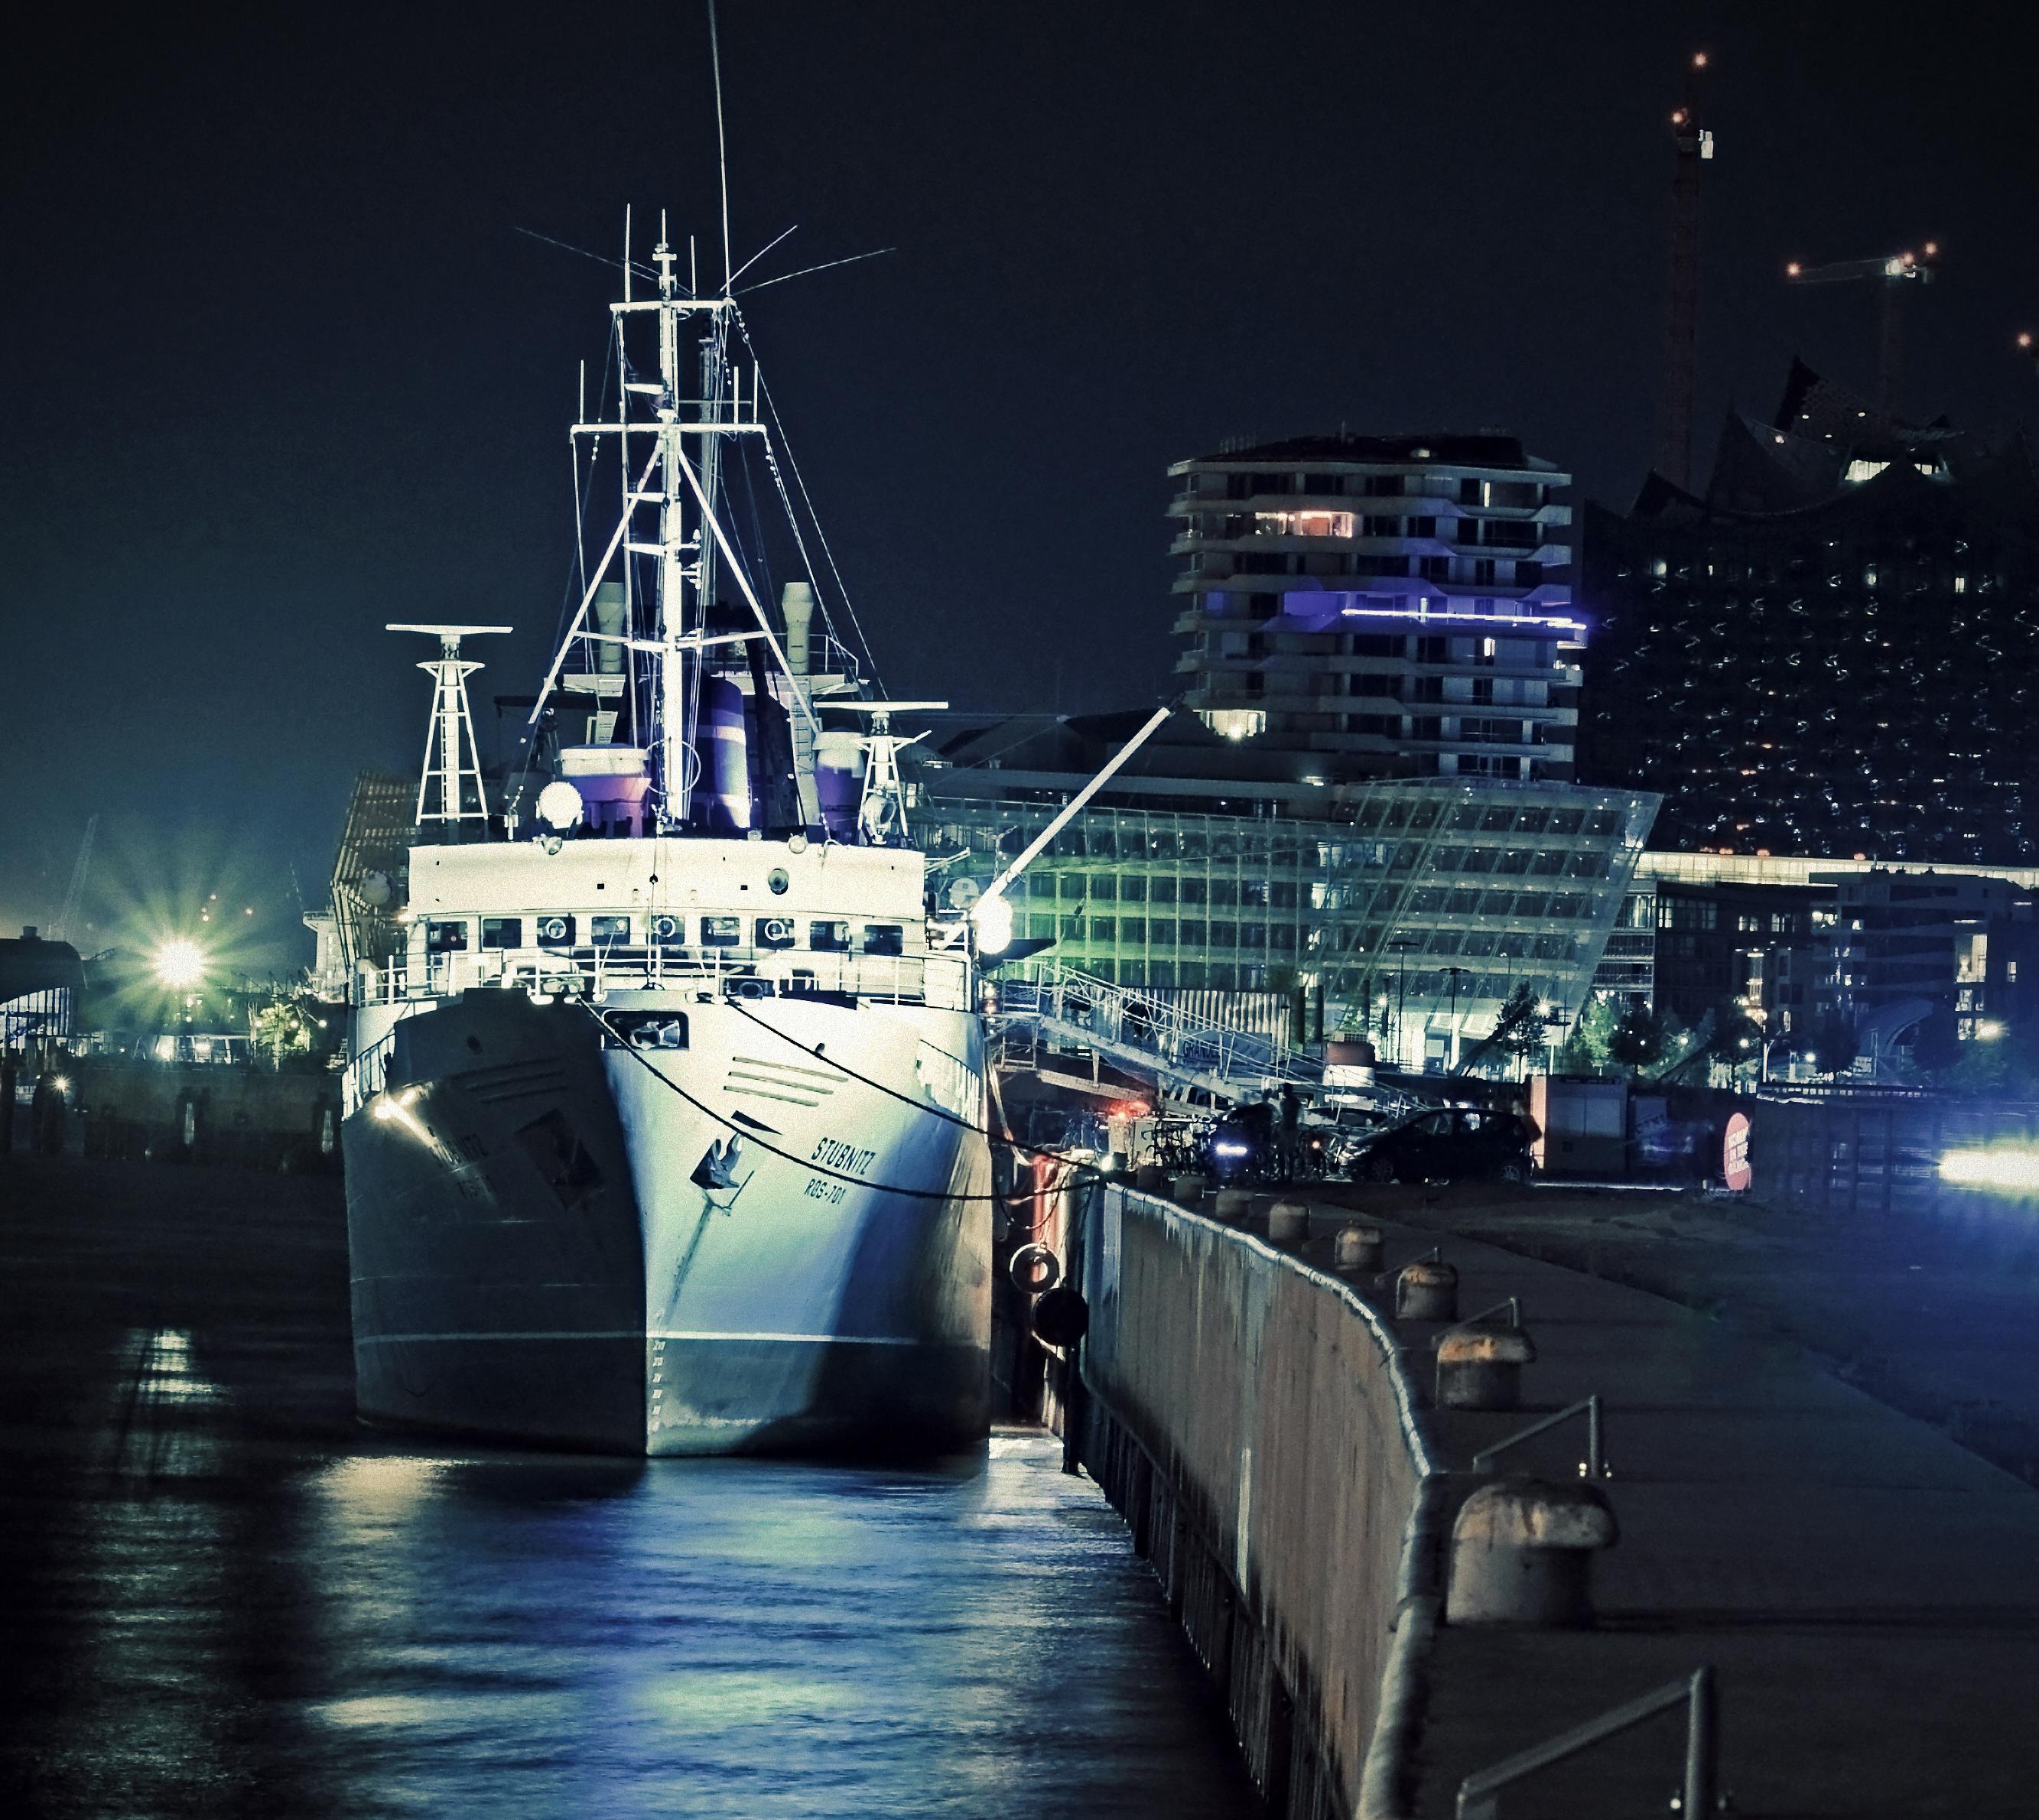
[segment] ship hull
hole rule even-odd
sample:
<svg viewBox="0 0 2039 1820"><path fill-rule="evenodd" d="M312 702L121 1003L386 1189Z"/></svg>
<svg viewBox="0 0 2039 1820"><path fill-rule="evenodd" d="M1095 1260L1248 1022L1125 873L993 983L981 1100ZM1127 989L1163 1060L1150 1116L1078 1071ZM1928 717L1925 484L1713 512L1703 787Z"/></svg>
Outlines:
<svg viewBox="0 0 2039 1820"><path fill-rule="evenodd" d="M655 1455L771 1450L926 1453L973 1445L988 1428L990 1219L979 1026L966 1013L785 997L734 1002L710 995L617 993L601 1008L483 989L396 1025L385 1087L344 1125L358 1406L368 1420L555 1447ZM685 1046L625 1040L626 1025L674 1020Z"/></svg>

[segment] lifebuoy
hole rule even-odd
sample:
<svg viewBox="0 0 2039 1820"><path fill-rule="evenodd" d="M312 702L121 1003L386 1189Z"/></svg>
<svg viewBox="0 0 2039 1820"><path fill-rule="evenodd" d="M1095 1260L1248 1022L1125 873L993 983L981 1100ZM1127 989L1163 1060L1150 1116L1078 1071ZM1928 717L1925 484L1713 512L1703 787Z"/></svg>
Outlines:
<svg viewBox="0 0 2039 1820"><path fill-rule="evenodd" d="M1035 1242L1016 1249L1008 1264L1008 1276L1015 1287L1029 1295L1043 1295L1059 1284L1062 1274L1061 1263L1050 1247Z"/></svg>

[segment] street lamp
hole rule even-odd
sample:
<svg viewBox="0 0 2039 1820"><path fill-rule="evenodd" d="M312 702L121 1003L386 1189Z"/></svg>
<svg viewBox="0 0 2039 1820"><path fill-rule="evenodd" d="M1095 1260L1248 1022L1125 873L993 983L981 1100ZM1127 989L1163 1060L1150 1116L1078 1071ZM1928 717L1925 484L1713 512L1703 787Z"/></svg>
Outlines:
<svg viewBox="0 0 2039 1820"><path fill-rule="evenodd" d="M1398 1065L1407 1066L1403 1043L1403 1019L1406 1002L1407 954L1420 949L1422 943L1414 941L1398 938L1389 942L1387 946L1390 952L1396 955L1398 961L1398 980L1393 1050Z"/></svg>
<svg viewBox="0 0 2039 1820"><path fill-rule="evenodd" d="M197 944L184 939L172 939L160 945L154 955L154 967L160 983L173 991L188 991L203 983L207 959Z"/></svg>
<svg viewBox="0 0 2039 1820"><path fill-rule="evenodd" d="M1472 976L1472 970L1452 965L1444 970L1449 977L1451 992L1450 1029L1451 1032L1451 1067L1455 1071L1458 1064L1460 1052L1460 1037L1456 1015L1456 1002L1460 978Z"/></svg>
<svg viewBox="0 0 2039 1820"><path fill-rule="evenodd" d="M1555 1072L1557 1052L1562 1045L1564 1030L1570 1020L1563 1007L1555 1002L1547 1002L1543 1015L1543 1022L1546 1026L1547 1072Z"/></svg>

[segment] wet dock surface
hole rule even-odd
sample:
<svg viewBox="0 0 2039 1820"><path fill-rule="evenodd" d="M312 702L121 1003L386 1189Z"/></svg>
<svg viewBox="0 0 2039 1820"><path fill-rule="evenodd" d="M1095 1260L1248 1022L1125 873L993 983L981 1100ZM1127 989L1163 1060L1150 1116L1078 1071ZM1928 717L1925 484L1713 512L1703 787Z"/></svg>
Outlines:
<svg viewBox="0 0 2039 1820"><path fill-rule="evenodd" d="M1221 1708L1095 1488L1059 1471L1059 1445L1030 1431L1001 1431L984 1455L937 1470L737 1461L638 1462L439 1447L364 1431L352 1421L339 1192L326 1181L0 1157L0 1798L11 1811L56 1815L820 1814L1246 1815L1253 1807Z"/></svg>

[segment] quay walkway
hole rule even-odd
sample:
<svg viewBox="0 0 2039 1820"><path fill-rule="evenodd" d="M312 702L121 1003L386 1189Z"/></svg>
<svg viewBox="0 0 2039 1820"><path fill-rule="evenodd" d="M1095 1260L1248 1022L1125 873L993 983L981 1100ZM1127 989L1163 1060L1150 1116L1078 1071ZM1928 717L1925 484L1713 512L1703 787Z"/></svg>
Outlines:
<svg viewBox="0 0 2039 1820"><path fill-rule="evenodd" d="M1205 1375L1182 1392L1180 1443L1164 1432L1179 1409L1152 1380L1135 1388L1104 1339L1092 1393L1113 1420L1086 1417L1114 1497L1150 1524L1156 1473L1186 1478L1173 1507L1205 1529L1240 1612L1255 1614L1256 1650L1288 1667L1289 1684L1251 1708L1278 1716L1281 1742L1330 1720L1319 1748L1331 1774L1271 1763L1266 1737L1246 1751L1278 1814L1444 1820L1465 1777L1710 1664L1720 1711L1720 1784L1743 1816L2030 1820L2039 1803L2039 1492L1833 1376L1798 1346L1640 1291L1436 1230L1318 1205L1300 1246L1269 1246L1263 1196L1242 1230L1128 1193L1094 1211L1090 1280L1102 1289L1101 1248L1117 1248L1095 1323L1153 1328L1164 1294L1185 1298L1180 1327ZM1407 1622L1411 1590L1440 1594L1451 1515L1474 1486L1473 1454L1592 1394L1604 1400L1607 1496L1620 1539L1596 1558L1594 1626L1567 1632L1438 1625L1403 1660L1373 1629ZM1342 1284L1330 1269L1335 1228L1360 1217L1384 1230L1388 1270L1438 1249L1458 1273L1461 1316L1516 1297L1536 1350L1519 1412L1473 1414L1435 1407L1433 1346L1443 1323L1393 1320L1384 1279ZM1662 1813L1682 1782L1683 1720L1667 1716L1519 1784L1501 1797L1502 1820ZM1339 1578L1347 1536L1407 1515L1409 1470L1382 1452L1381 1376L1323 1310L1367 1302L1413 1409L1410 1437L1441 1516L1399 1600ZM1252 1504L1316 1495L1291 1459L1348 1452L1355 1428L1377 1436L1315 1535L1281 1526L1280 1547L1319 1554L1319 1598L1342 1606L1329 1624L1307 1610L1308 1577L1261 1556L1273 1543L1246 1522L1244 1496L1213 1448L1199 1393L1240 1411L1236 1433L1281 1453L1247 1462ZM1510 1451L1504 1469L1577 1484L1585 1448L1582 1424L1571 1423ZM1278 1315L1344 1351L1343 1381L1308 1363ZM1329 1696L1353 1662L1401 1682L1344 1708ZM1133 1477L1103 1455L1140 1443L1142 1497L1126 1499ZM1171 1247L1194 1262L1172 1281L1146 1257Z"/></svg>

